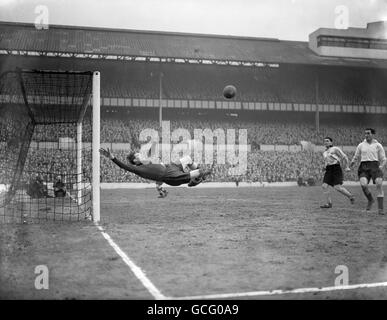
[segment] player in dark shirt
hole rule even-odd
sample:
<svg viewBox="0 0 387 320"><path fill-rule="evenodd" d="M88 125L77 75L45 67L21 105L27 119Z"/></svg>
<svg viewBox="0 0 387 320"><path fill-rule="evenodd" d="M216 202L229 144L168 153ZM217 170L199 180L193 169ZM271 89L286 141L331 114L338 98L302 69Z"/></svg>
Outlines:
<svg viewBox="0 0 387 320"><path fill-rule="evenodd" d="M112 160L116 165L125 170L133 173L145 179L156 181L158 184L165 183L171 186L178 186L184 184L188 184L188 186L195 186L202 182L213 171L201 168L185 172L183 168L180 164L170 163L172 164L154 164L150 162L140 160L140 154L132 151L128 156L127 159L129 163L126 164L118 160L110 150L101 148L100 153L104 156Z"/></svg>
<svg viewBox="0 0 387 320"><path fill-rule="evenodd" d="M54 189L54 193L55 197L65 197L66 195L66 189L65 185L62 181L61 177L59 176L57 176L56 180L53 187Z"/></svg>
<svg viewBox="0 0 387 320"><path fill-rule="evenodd" d="M29 182L27 190L27 194L32 198L38 198L49 197L48 194L47 187L44 183L42 177L38 174L34 174L31 178Z"/></svg>

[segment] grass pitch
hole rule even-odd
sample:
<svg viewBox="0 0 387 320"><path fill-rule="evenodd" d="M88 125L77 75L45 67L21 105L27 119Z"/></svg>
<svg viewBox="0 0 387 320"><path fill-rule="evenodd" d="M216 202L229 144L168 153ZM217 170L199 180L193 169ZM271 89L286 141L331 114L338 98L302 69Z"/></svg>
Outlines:
<svg viewBox="0 0 387 320"><path fill-rule="evenodd" d="M165 296L174 298L223 294L235 294L247 292L333 286L338 275L334 272L337 266L342 265L348 267L349 285L387 281L387 215L379 216L376 212L376 203L373 211L367 214L364 210L366 203L359 187L350 187L356 197L356 204L350 205L347 199L332 190L334 207L330 209L319 209L324 200L320 188L276 187L262 188L236 188L204 189L170 188L168 198L158 199L155 189L131 190L103 190L101 197L101 225L114 241L146 275ZM98 229L90 222L59 223L44 222L37 224L0 224L0 298L8 299L152 299L151 295L103 237ZM387 299L387 287L315 293L292 293L277 295L238 297L244 299L358 299ZM35 290L34 283L36 276L33 269L38 265L46 265L50 272L49 290Z"/></svg>

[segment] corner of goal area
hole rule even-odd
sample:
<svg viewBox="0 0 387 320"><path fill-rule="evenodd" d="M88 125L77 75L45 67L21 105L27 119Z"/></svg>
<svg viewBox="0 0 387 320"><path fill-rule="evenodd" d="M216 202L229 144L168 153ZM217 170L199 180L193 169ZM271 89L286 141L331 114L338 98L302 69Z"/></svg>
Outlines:
<svg viewBox="0 0 387 320"><path fill-rule="evenodd" d="M9 215L17 219L43 220L78 221L89 215L90 211L87 207L91 201L85 194L92 193L83 183L95 184L99 179L98 166L99 154L96 145L99 145L99 130L93 130L100 122L100 83L99 72L51 70L30 70L17 68L1 74L0 81L3 101L0 128L5 138L0 143L0 168L7 173L1 180L10 185L10 189L18 193L12 204L3 209L2 215L8 218ZM40 175L46 188L51 189L56 177L60 176L70 191L65 197L52 199L46 195L34 196L30 199L22 193L26 191L25 184L31 184L31 179L36 175Z"/></svg>
<svg viewBox="0 0 387 320"><path fill-rule="evenodd" d="M19 190L13 198L8 202L0 206L0 223L20 223L27 224L31 223L56 222L92 222L93 218L92 209L89 202L87 202L80 204L74 198L67 195L64 197L49 197L32 198L23 191Z"/></svg>

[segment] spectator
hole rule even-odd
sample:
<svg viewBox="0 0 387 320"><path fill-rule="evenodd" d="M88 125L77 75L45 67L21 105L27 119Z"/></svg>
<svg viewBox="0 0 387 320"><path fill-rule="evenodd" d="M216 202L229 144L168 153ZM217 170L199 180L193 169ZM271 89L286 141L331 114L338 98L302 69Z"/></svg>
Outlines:
<svg viewBox="0 0 387 320"><path fill-rule="evenodd" d="M54 193L55 197L65 197L66 195L66 189L65 185L62 181L61 176L57 176L56 179L56 180L53 186L54 189Z"/></svg>
<svg viewBox="0 0 387 320"><path fill-rule="evenodd" d="M47 187L44 183L42 178L40 174L34 174L31 178L27 188L27 194L32 198L39 198L48 197L48 192Z"/></svg>

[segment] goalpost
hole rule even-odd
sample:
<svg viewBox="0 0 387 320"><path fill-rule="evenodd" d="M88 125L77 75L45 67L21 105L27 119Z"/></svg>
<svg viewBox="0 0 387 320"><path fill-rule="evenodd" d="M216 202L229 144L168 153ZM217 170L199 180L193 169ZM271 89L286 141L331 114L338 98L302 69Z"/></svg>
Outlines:
<svg viewBox="0 0 387 320"><path fill-rule="evenodd" d="M93 130L92 141L92 186L93 190L92 199L92 205L94 210L93 214L94 222L99 222L100 220L100 160L99 147L100 149L100 73L95 71L93 78L93 102L92 100L93 108L93 118L92 120L93 126L97 130Z"/></svg>
<svg viewBox="0 0 387 320"><path fill-rule="evenodd" d="M0 222L24 222L46 220L58 220L67 221L91 219L96 222L100 221L100 157L99 153L100 139L100 72L92 72L31 70L17 70L0 74Z"/></svg>

